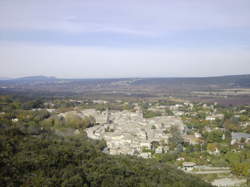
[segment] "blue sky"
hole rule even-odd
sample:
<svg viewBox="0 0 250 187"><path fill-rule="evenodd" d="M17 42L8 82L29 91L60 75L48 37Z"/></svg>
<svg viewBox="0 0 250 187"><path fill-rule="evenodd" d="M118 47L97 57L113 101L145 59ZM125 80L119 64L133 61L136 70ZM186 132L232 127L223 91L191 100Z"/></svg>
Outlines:
<svg viewBox="0 0 250 187"><path fill-rule="evenodd" d="M53 0L36 1L32 0L0 0L0 77L15 77L35 75L44 75L71 78L118 77L148 77L207 76L250 73L250 0L179 0L175 1L165 0L128 0L124 1L116 0L63 0L59 1Z"/></svg>

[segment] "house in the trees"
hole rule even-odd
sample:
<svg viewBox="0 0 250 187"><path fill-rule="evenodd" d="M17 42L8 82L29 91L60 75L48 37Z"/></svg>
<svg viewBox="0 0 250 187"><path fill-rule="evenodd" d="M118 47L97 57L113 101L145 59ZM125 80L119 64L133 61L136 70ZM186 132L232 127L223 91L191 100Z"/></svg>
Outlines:
<svg viewBox="0 0 250 187"><path fill-rule="evenodd" d="M232 145L239 143L245 143L250 142L250 134L246 133L242 133L238 132L237 133L233 132L231 134L232 137L231 144Z"/></svg>
<svg viewBox="0 0 250 187"><path fill-rule="evenodd" d="M191 162L183 162L183 167L184 171L191 171L195 168L196 164L197 163Z"/></svg>

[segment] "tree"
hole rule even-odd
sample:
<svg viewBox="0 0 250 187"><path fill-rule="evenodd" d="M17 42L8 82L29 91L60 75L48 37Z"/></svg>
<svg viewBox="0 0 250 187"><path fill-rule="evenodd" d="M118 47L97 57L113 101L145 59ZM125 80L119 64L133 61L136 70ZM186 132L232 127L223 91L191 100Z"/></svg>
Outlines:
<svg viewBox="0 0 250 187"><path fill-rule="evenodd" d="M208 143L207 146L207 150L211 152L217 151L216 150L218 147L219 146L215 143Z"/></svg>
<svg viewBox="0 0 250 187"><path fill-rule="evenodd" d="M239 131L240 130L240 126L237 124L230 120L226 120L224 123L224 126L227 130L232 131Z"/></svg>
<svg viewBox="0 0 250 187"><path fill-rule="evenodd" d="M170 129L171 138L170 136L169 141L170 150L171 149L173 150L177 148L177 145L182 144L183 144L184 140L183 139L180 131L176 126L172 126Z"/></svg>
<svg viewBox="0 0 250 187"><path fill-rule="evenodd" d="M159 145L160 147L160 143L157 141L152 141L151 144L151 149L155 150Z"/></svg>
<svg viewBox="0 0 250 187"><path fill-rule="evenodd" d="M224 131L219 130L215 130L206 134L206 138L208 143L212 143L216 142L218 143L223 141L223 140L222 138L224 133L222 132Z"/></svg>

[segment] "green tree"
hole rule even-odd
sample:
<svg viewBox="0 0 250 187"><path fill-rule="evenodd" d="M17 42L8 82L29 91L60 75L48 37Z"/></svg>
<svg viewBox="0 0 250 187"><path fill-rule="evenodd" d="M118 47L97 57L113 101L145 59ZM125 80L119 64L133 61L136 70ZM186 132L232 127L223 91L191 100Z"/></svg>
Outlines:
<svg viewBox="0 0 250 187"><path fill-rule="evenodd" d="M183 144L184 140L183 139L180 131L176 126L172 126L170 129L171 138L170 136L169 141L169 145L171 150L173 150L177 148L177 146Z"/></svg>

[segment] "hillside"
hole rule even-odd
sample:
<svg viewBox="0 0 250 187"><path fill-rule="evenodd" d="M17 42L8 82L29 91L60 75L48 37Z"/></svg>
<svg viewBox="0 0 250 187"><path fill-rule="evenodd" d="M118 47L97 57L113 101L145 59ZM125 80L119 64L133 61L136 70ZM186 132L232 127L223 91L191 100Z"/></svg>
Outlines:
<svg viewBox="0 0 250 187"><path fill-rule="evenodd" d="M215 85L219 85L224 87L228 86L229 87L242 87L246 86L249 87L250 85L250 75L230 75L232 76L228 76L208 77L194 77L188 78L190 77L182 78L150 78L140 79L133 84L138 85L193 85L202 86Z"/></svg>
<svg viewBox="0 0 250 187"><path fill-rule="evenodd" d="M113 98L130 97L144 98L147 97L166 97L171 96L195 99L209 99L210 102L224 102L222 97L218 97L222 92L227 93L227 89L236 89L235 92L240 94L231 94L233 97L225 95L226 103L229 104L235 104L245 103L245 101L249 101L250 93L250 75L236 75L232 76L211 77L177 78L131 78L109 79L62 79L51 77L38 76L36 77L28 77L10 80L0 81L0 93L5 94L13 94L29 96L84 96L93 98L94 97L99 98L105 96ZM241 94L237 89L244 89ZM202 95L196 93L200 93L203 92L208 92ZM232 102L228 102L230 98Z"/></svg>
<svg viewBox="0 0 250 187"><path fill-rule="evenodd" d="M38 76L32 76L30 77L24 77L12 79L7 79L1 80L0 78L0 83L5 84L14 84L18 85L29 84L37 84L50 83L56 81L56 78L54 77Z"/></svg>
<svg viewBox="0 0 250 187"><path fill-rule="evenodd" d="M14 79L6 80L0 80L0 86L13 86L13 85L17 86L21 85L25 88L29 86L40 84L38 85L43 86L45 83L48 88L56 86L61 87L59 88L63 89L58 91L63 91L68 85L72 85L81 87L88 86L93 89L108 87L113 89L118 88L139 88L143 86L148 88L160 86L166 88L175 88L182 87L186 88L203 89L206 87L234 88L236 87L240 88L245 87L250 88L250 75L235 75L231 76L208 77L204 77L170 78L131 78L109 79L60 79L53 77L40 76L26 77ZM73 92L76 90L70 90ZM80 89L75 91L81 91Z"/></svg>
<svg viewBox="0 0 250 187"><path fill-rule="evenodd" d="M133 157L121 156L111 156L101 152L105 144L102 142L97 142L91 141L85 137L76 137L68 138L56 136L49 130L42 129L38 126L34 127L30 127L26 125L22 126L5 126L1 120L0 143L0 186L89 186L94 187L105 186L170 186L205 187L210 185L193 176L184 173L167 164L158 162L154 160L146 160Z"/></svg>

